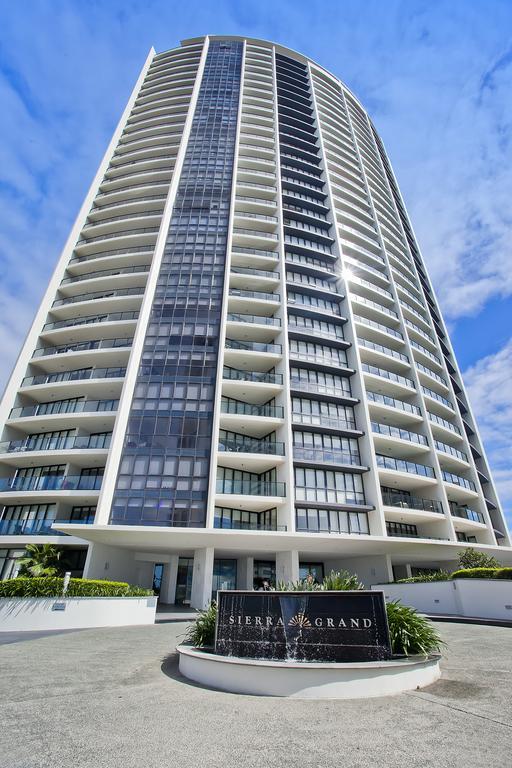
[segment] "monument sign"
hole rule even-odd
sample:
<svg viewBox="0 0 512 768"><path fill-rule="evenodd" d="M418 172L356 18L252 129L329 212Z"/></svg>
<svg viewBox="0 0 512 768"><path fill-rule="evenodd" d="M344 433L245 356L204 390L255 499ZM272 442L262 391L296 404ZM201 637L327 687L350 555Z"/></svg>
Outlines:
<svg viewBox="0 0 512 768"><path fill-rule="evenodd" d="M316 662L351 662L387 660L391 658L391 647L383 592L362 590L354 591L265 592L220 590L217 597L218 607L215 646L215 652L221 655L259 659Z"/></svg>

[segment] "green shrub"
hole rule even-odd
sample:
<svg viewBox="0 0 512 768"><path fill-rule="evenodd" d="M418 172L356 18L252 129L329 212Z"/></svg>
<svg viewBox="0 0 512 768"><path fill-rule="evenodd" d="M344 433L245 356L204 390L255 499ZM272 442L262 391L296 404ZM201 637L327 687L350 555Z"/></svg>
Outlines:
<svg viewBox="0 0 512 768"><path fill-rule="evenodd" d="M321 590L346 591L349 590L360 590L364 587L359 581L356 574L351 574L346 570L337 572L333 570L331 570L330 574L325 577L320 587Z"/></svg>
<svg viewBox="0 0 512 768"><path fill-rule="evenodd" d="M216 618L217 618L217 606L216 602L211 602L205 610L199 612L198 616L194 623L188 629L185 636L185 642L195 647L214 646Z"/></svg>
<svg viewBox="0 0 512 768"><path fill-rule="evenodd" d="M62 555L62 550L51 544L27 544L25 548L25 554L18 560L19 570L19 575L23 577L44 577L63 576L66 569L64 562L61 561Z"/></svg>
<svg viewBox="0 0 512 768"><path fill-rule="evenodd" d="M19 577L0 582L0 598L23 597L45 597L56 598L62 596L64 578L50 576L51 577ZM140 597L152 595L153 591L136 586L131 586L124 582L116 582L101 580L94 580L71 578L65 597Z"/></svg>
<svg viewBox="0 0 512 768"><path fill-rule="evenodd" d="M313 577L309 575L303 579L300 579L295 582L278 582L277 587L277 591L314 591L327 590L336 591L359 590L364 587L359 581L357 575L351 574L346 570L340 571L331 570L330 574L324 577L321 583L316 582Z"/></svg>
<svg viewBox="0 0 512 768"><path fill-rule="evenodd" d="M287 582L281 581L277 583L276 588L277 591L317 591L321 589L321 585L312 578L306 577L306 578L298 580L294 582Z"/></svg>
<svg viewBox="0 0 512 768"><path fill-rule="evenodd" d="M417 612L414 608L403 605L398 601L391 601L386 604L386 608L392 649L393 654L415 655L420 654L425 656L435 651L439 651L444 642L440 638L438 633L431 621Z"/></svg>
<svg viewBox="0 0 512 768"><path fill-rule="evenodd" d="M420 573L417 576L397 580L395 583L401 584L408 583L426 583L442 581L446 581L450 578L450 574L446 571L440 571Z"/></svg>
<svg viewBox="0 0 512 768"><path fill-rule="evenodd" d="M497 569L488 567L481 567L479 568L473 568L463 569L455 571L451 574L450 579L467 579L471 578L480 579L491 579L496 578Z"/></svg>
<svg viewBox="0 0 512 768"><path fill-rule="evenodd" d="M506 567L498 569L495 572L494 578L499 579L512 579L512 568L510 567Z"/></svg>
<svg viewBox="0 0 512 768"><path fill-rule="evenodd" d="M489 568L501 568L501 563L496 558L483 552L478 551L473 548L468 548L459 552L458 555L460 569Z"/></svg>

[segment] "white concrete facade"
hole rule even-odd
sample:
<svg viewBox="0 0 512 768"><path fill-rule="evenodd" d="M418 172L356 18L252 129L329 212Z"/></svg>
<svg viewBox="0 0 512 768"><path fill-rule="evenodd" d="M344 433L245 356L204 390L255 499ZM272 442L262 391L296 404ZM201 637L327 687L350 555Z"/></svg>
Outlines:
<svg viewBox="0 0 512 768"><path fill-rule="evenodd" d="M486 619L511 622L512 618L512 583L508 580L470 579L404 584L389 584L377 585L372 588L384 590L386 601L399 599L404 605L411 606L422 612L439 615Z"/></svg>
<svg viewBox="0 0 512 768"><path fill-rule="evenodd" d="M0 578L16 574L16 561L27 542L56 542L72 555L75 570L91 577L128 580L150 587L156 574L162 601L204 606L221 584L246 588L267 579L287 580L340 567L356 571L367 586L411 573L415 568L455 567L458 550L471 545L493 553L505 564L512 562L511 541L449 339L385 151L365 110L339 79L302 55L266 41L214 36L184 41L181 46L161 54L150 53L67 242L8 385L0 409L3 434L0 449ZM112 524L112 512L145 343L150 328L169 229L212 41L243 46L216 373L212 410L208 496L201 526L145 519Z"/></svg>

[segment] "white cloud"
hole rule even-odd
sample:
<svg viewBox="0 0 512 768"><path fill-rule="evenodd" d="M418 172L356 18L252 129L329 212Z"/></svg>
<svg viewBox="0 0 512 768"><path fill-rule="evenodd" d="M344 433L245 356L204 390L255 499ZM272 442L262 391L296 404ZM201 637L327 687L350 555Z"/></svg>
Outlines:
<svg viewBox="0 0 512 768"><path fill-rule="evenodd" d="M489 459L502 503L512 514L512 343L512 339L496 353L483 358L467 369L463 375L470 399L488 454Z"/></svg>

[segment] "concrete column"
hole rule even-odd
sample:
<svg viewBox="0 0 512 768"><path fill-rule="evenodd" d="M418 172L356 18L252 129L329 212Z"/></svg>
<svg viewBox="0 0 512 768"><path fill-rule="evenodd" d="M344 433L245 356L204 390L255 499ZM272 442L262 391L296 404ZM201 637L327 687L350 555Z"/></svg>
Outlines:
<svg viewBox="0 0 512 768"><path fill-rule="evenodd" d="M214 547L208 547L195 550L194 555L193 573L191 593L191 607L198 609L205 609L211 600L211 596L213 576Z"/></svg>
<svg viewBox="0 0 512 768"><path fill-rule="evenodd" d="M84 578L95 579L101 579L115 581L124 581L134 585L137 583L137 570L133 551L119 547L102 544L95 542L89 546L87 557L84 569Z"/></svg>
<svg viewBox="0 0 512 768"><path fill-rule="evenodd" d="M276 553L276 583L283 581L287 583L297 581L299 578L299 555L297 550L290 550L289 551L279 552Z"/></svg>
<svg viewBox="0 0 512 768"><path fill-rule="evenodd" d="M237 559L237 589L251 590L253 589L254 573L254 558L250 556L242 557Z"/></svg>
<svg viewBox="0 0 512 768"><path fill-rule="evenodd" d="M169 562L165 564L160 595L160 602L166 604L174 604L175 602L176 589L179 555L170 555Z"/></svg>

